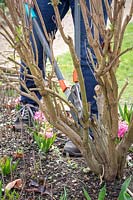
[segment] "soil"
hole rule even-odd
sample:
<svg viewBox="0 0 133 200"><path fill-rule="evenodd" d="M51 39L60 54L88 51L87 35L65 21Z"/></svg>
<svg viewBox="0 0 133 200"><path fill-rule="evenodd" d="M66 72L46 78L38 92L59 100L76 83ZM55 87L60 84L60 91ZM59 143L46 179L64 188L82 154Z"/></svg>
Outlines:
<svg viewBox="0 0 133 200"><path fill-rule="evenodd" d="M120 189L122 184L126 178L133 174L132 166L127 165L125 168L123 178L120 180L116 180L113 182L105 182L102 179L102 184L100 178L91 172L87 166L83 157L71 157L68 155L63 155L63 149L65 142L66 144L67 138L63 134L58 131L56 140L53 146L47 154L40 152L38 147L36 143L34 142L32 134L29 130L21 130L21 132L16 132L13 130L12 123L14 116L16 112L12 100L14 101L14 97L5 97L1 99L0 105L0 157L7 156L11 156L14 161L20 160L16 170L9 175L5 176L0 175L0 179L4 183L3 188L8 183L16 179L22 179L23 187L21 190L15 189L20 195L20 200L60 200L61 195L64 194L64 187L67 194L67 198L62 198L65 200L84 200L83 188L85 188L90 195L93 200L98 199L98 194L102 186L106 183L107 194L105 200L117 200ZM23 156L22 158L16 158L16 152L21 151ZM133 160L133 153L129 153L131 159ZM131 184L130 189L133 193L133 184ZM1 97L2 97L3 93L1 91ZM9 93L6 91L6 95Z"/></svg>

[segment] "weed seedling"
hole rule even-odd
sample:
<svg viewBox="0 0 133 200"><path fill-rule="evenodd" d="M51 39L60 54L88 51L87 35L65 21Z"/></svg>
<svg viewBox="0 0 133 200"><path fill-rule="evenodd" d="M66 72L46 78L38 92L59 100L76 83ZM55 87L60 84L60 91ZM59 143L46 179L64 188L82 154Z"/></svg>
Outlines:
<svg viewBox="0 0 133 200"><path fill-rule="evenodd" d="M11 174L12 171L13 173L14 169L15 171L18 165L19 160L18 160L15 162L14 163L12 157L5 156L1 158L0 159L0 173L4 175L5 176L9 174Z"/></svg>
<svg viewBox="0 0 133 200"><path fill-rule="evenodd" d="M65 187L64 186L64 191L62 195L61 193L60 200L67 200L68 199L67 196L67 192Z"/></svg>

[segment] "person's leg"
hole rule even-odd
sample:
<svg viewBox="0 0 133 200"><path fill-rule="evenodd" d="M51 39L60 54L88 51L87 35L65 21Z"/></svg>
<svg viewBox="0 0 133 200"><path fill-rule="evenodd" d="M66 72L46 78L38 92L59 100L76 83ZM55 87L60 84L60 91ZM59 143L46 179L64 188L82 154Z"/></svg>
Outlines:
<svg viewBox="0 0 133 200"><path fill-rule="evenodd" d="M84 79L85 87L86 89L87 101L90 102L91 106L91 115L96 114L94 115L98 115L98 112L95 97L94 99L95 94L94 89L97 83L93 72L94 70L91 62L87 53L87 52L88 47L92 53L92 55L94 63L96 63L97 62L96 57L92 49L89 45L87 40L86 29L85 31L84 21L82 15L80 17L80 31L81 29L80 38L80 59L81 67ZM69 141L65 144L64 149L64 153L69 153L70 155L77 156L81 156L81 154L80 152L74 144L70 141ZM74 13L75 5L74 0L69 0L70 5L73 18L73 22L74 20ZM105 21L107 24L107 14L106 9L104 4L104 0L102 2L103 4L103 8ZM89 21L92 33L93 35L93 27L91 18L88 18ZM90 10L90 7L89 0L86 0L86 3L89 10ZM93 138L93 134L91 130L89 128L89 134L91 138ZM101 45L103 43L102 38L100 38ZM109 0L109 2L110 4L112 0ZM75 24L75 22L74 21L74 26Z"/></svg>
<svg viewBox="0 0 133 200"><path fill-rule="evenodd" d="M57 30L57 26L55 18L55 15L53 7L50 2L50 0L37 0L38 5L40 9L44 22L48 33L55 34ZM33 31L34 35L36 42L36 43L38 50L38 65L41 70L42 70L44 78L45 78L45 74L43 54L43 49L36 32L33 28ZM63 18L67 12L69 8L69 2L66 0L62 0L61 4L59 4L59 10L61 18L62 20ZM21 74L20 78L23 80L25 80L27 88L36 88L35 84L33 80L34 79L29 79L28 77L24 77L23 73L24 69L22 66L21 70ZM21 102L25 104L31 104L36 106L36 104L34 101L27 97L23 96L21 96ZM40 93L39 92L35 92L39 99L41 99ZM35 54L35 50L34 45L31 38L32 47ZM39 17L37 17L37 20L41 28L41 23L39 19ZM24 91L23 87L21 87L21 90ZM24 63L22 61L22 63L24 67ZM30 72L28 69L28 73L30 74Z"/></svg>
<svg viewBox="0 0 133 200"><path fill-rule="evenodd" d="M94 99L95 94L94 89L97 83L97 82L94 75L93 71L94 71L91 61L90 61L87 49L89 48L92 53L92 56L95 64L97 62L96 57L93 51L90 47L88 43L87 38L84 22L82 15L81 14L80 27L81 32L80 41L80 53L81 67L84 79L86 91L87 99L88 103L89 101L91 105L91 114L98 114L96 102L95 97ZM74 0L69 0L72 13L73 19L74 22ZM102 1L103 3L103 8L105 21L107 24L107 14L106 9L104 3L104 1ZM89 20L90 25L92 33L93 33L93 23L91 19L92 18L87 19ZM86 0L86 3L89 10L90 10L90 5L89 0ZM109 0L109 2L110 4L112 0ZM100 42L102 43L102 37Z"/></svg>
<svg viewBox="0 0 133 200"><path fill-rule="evenodd" d="M38 108L38 105L32 100L31 99L24 96L21 96L21 101L22 105L20 110L16 117L14 125L16 130L21 130L25 124L32 125L33 125L32 121L34 113ZM52 35L56 33L57 29L57 23L56 25L55 15L53 7L50 3L50 0L37 0L38 5L42 14L43 19L45 23L47 31L49 34L52 33ZM43 55L44 55L43 51L43 48L41 44L37 35L36 31L33 29L34 36L36 41L36 43L38 50L38 65L41 70L42 70L43 76L45 79L45 74L44 63L46 60L46 58L44 62ZM22 62L23 67L21 68L21 72L20 79L25 81L27 88L36 88L34 81L28 77L24 76L24 67L26 67L24 63ZM65 15L67 12L69 8L69 4L68 0L62 0L62 2L63 3L59 4L59 10L61 18L62 19ZM35 56L35 51L34 44L32 40L32 38L30 38L34 54ZM35 92L39 99L41 99L41 96L39 92L35 91ZM37 17L37 20L41 28L41 24L39 18L40 17ZM23 87L22 86L20 87L21 91L25 91ZM27 66L28 74L30 74L30 71Z"/></svg>

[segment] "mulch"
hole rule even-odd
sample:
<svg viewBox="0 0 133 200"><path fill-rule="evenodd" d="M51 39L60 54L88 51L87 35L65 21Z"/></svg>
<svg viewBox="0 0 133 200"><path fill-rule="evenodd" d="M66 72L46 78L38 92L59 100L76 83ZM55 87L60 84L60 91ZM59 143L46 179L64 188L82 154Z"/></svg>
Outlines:
<svg viewBox="0 0 133 200"><path fill-rule="evenodd" d="M123 178L120 180L116 180L113 182L104 182L104 179L101 185L100 182L100 178L93 173L89 170L83 157L76 158L63 155L63 147L67 140L65 136L59 132L57 134L57 138L53 146L47 154L40 152L37 145L34 141L32 135L28 130L19 132L16 132L12 129L11 122L13 119L14 114L14 110L7 107L2 107L0 111L0 157L5 156L12 156L14 161L19 159L19 163L17 169L11 174L7 176L2 177L2 174L0 177L3 183L3 187L8 183L16 179L22 179L23 185L21 190L14 189L20 194L20 200L53 200L60 200L62 195L66 193L67 198L62 198L62 200L81 200L85 199L83 192L83 188L85 188L93 200L98 199L98 193L105 183L106 185L107 192L105 200L117 200L122 184L126 178L133 174L132 166L127 165L125 168ZM14 156L16 152L22 152L23 157L18 158ZM133 160L133 152L130 152L129 155ZM133 184L131 184L130 188L133 192Z"/></svg>

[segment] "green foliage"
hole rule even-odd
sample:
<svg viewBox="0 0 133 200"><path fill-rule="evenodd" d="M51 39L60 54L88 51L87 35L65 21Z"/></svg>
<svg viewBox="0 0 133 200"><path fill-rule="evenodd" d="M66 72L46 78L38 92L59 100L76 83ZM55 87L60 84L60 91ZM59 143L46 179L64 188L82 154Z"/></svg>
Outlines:
<svg viewBox="0 0 133 200"><path fill-rule="evenodd" d="M62 55L57 57L57 60L61 69L61 70L63 73L67 81L71 83L72 81L72 77L73 79L72 74L74 69L72 59L69 52L67 53L66 53Z"/></svg>
<svg viewBox="0 0 133 200"><path fill-rule="evenodd" d="M106 185L104 185L100 190L99 194L98 195L98 200L104 200L106 195ZM91 198L88 193L85 189L84 187L83 189L84 195L86 199L87 200L91 200Z"/></svg>
<svg viewBox="0 0 133 200"><path fill-rule="evenodd" d="M20 26L16 27L16 30L17 34L15 38L15 39L17 43L21 40L19 39L22 38L22 28L23 27Z"/></svg>
<svg viewBox="0 0 133 200"><path fill-rule="evenodd" d="M106 195L106 186L104 185L100 190L98 197L98 200L104 200Z"/></svg>
<svg viewBox="0 0 133 200"><path fill-rule="evenodd" d="M15 90L10 88L10 89L5 90L4 93L5 91L5 96L14 97L16 93L16 91Z"/></svg>
<svg viewBox="0 0 133 200"><path fill-rule="evenodd" d="M74 161L70 159L68 159L67 162L67 166L72 169L77 169L78 168L78 164Z"/></svg>
<svg viewBox="0 0 133 200"><path fill-rule="evenodd" d="M50 148L54 142L56 138L56 134L52 135L54 136L50 138L47 138L43 136L42 135L35 132L33 134L34 139L36 142L40 150L46 153L47 153Z"/></svg>
<svg viewBox="0 0 133 200"><path fill-rule="evenodd" d="M0 8L2 8L4 10L6 6L5 0L0 0Z"/></svg>
<svg viewBox="0 0 133 200"><path fill-rule="evenodd" d="M0 200L2 197L2 181L0 179Z"/></svg>
<svg viewBox="0 0 133 200"><path fill-rule="evenodd" d="M20 111L21 107L20 103L19 105L18 103L15 107L16 111Z"/></svg>
<svg viewBox="0 0 133 200"><path fill-rule="evenodd" d="M122 102L126 100L129 103L133 102L133 95L131 95L133 90L133 73L132 69L133 57L133 51L130 51L128 52L122 56L121 55L120 62L120 66L117 71L116 76L117 74L117 78L119 85L119 91L120 91L125 83L125 80L128 79L129 83L129 84L126 89L122 96L121 101ZM133 37L133 23L129 23L126 29L124 36L123 44L122 45L122 51L133 46L133 43L131 42Z"/></svg>
<svg viewBox="0 0 133 200"><path fill-rule="evenodd" d="M91 200L91 198L85 188L83 188L84 195L86 199L87 200Z"/></svg>
<svg viewBox="0 0 133 200"><path fill-rule="evenodd" d="M127 193L127 190L131 180L131 177L128 177L130 178L126 179L121 188L120 194L119 195L118 200L132 200L131 196ZM104 200L106 195L106 186L104 185L102 189L101 187L101 189L98 196L98 200ZM84 187L83 189L84 195L86 199L87 200L91 200L91 199L88 193L85 189Z"/></svg>
<svg viewBox="0 0 133 200"><path fill-rule="evenodd" d="M129 152L133 153L133 145L131 145L130 149L129 147Z"/></svg>
<svg viewBox="0 0 133 200"><path fill-rule="evenodd" d="M131 51L129 51L120 58L120 66L117 70L116 75L118 82L119 87L119 91L121 90L125 82L125 78L126 80L128 77L129 84L126 89L122 96L121 102L125 101L125 100L129 102L133 102L133 95L131 96L133 89L133 74L132 70L133 56L132 57L133 52ZM71 58L70 53L66 53L62 55L57 57L57 60L65 77L67 81L72 82L72 73L74 68L73 67L73 63ZM133 23L129 23L126 29L124 36L124 40L122 46L122 50L124 50L131 47L132 45L133 31Z"/></svg>
<svg viewBox="0 0 133 200"><path fill-rule="evenodd" d="M120 194L119 195L118 200L132 200L131 196L127 193L127 189L130 183L131 179L131 177L127 178L129 179L126 179L121 188Z"/></svg>
<svg viewBox="0 0 133 200"><path fill-rule="evenodd" d="M121 117L123 121L125 121L129 124L130 124L133 113L133 104L131 104L130 108L128 108L127 103L125 103L123 109L122 107L119 103L119 112Z"/></svg>
<svg viewBox="0 0 133 200"><path fill-rule="evenodd" d="M0 173L4 175L8 175L9 174L15 170L16 170L16 169L18 165L19 160L18 160L15 162L14 163L12 157L5 156L1 158L0 159Z"/></svg>
<svg viewBox="0 0 133 200"><path fill-rule="evenodd" d="M67 192L65 186L64 189L64 193L62 195L61 193L60 200L67 200Z"/></svg>
<svg viewBox="0 0 133 200"><path fill-rule="evenodd" d="M15 191L7 191L9 190L5 191L5 193L3 196L2 191L2 182L0 179L0 200L18 200L20 197L19 193L14 190Z"/></svg>
<svg viewBox="0 0 133 200"><path fill-rule="evenodd" d="M47 121L45 117L41 111L39 111L35 113L34 118L34 126L33 130L32 128L28 129L32 132L33 136L33 137L39 148L39 150L45 153L47 153L49 149L50 149L56 138L56 134L54 133L53 132L53 126Z"/></svg>
<svg viewBox="0 0 133 200"><path fill-rule="evenodd" d="M9 192L11 191L6 191L4 197L0 200L19 200L20 197L19 193L14 190L14 191Z"/></svg>
<svg viewBox="0 0 133 200"><path fill-rule="evenodd" d="M0 0L0 3L5 3L5 0Z"/></svg>

